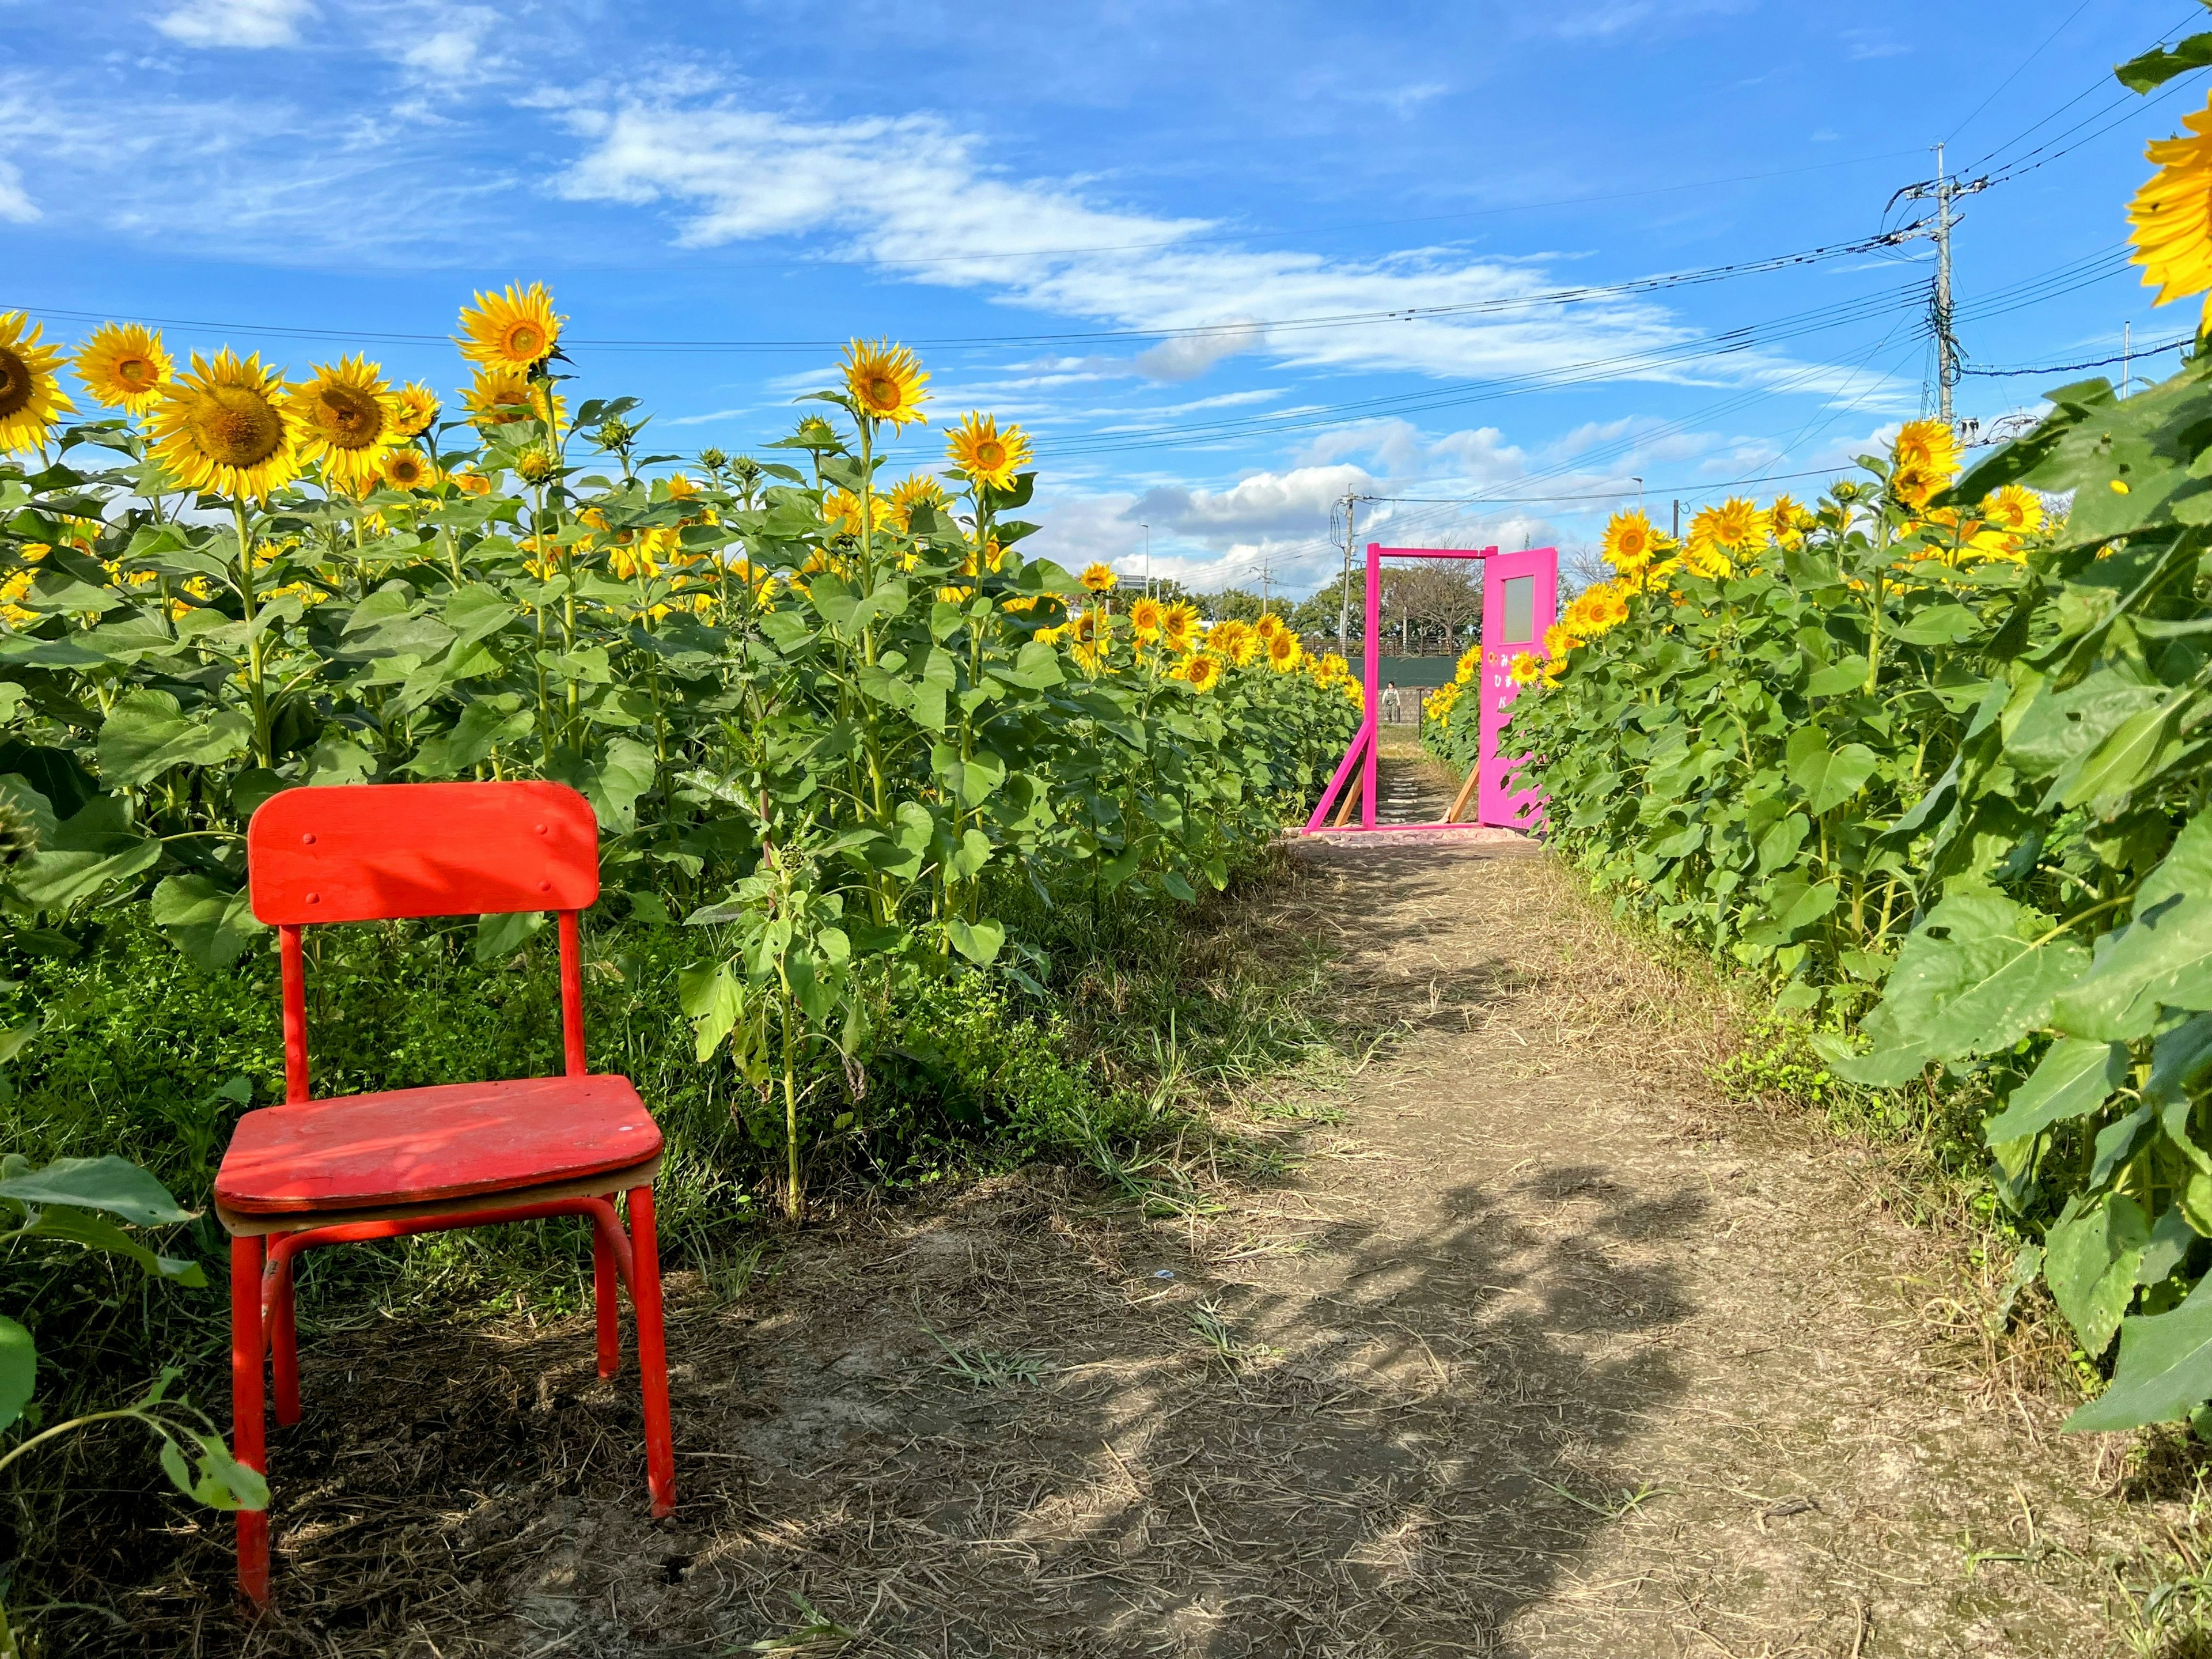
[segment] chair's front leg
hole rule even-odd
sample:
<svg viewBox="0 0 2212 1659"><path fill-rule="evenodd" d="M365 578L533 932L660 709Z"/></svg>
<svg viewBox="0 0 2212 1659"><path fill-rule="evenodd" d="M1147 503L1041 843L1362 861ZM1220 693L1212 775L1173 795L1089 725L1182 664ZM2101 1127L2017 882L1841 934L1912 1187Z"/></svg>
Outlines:
<svg viewBox="0 0 2212 1659"><path fill-rule="evenodd" d="M610 1379L618 1372L620 1363L618 1309L619 1277L615 1250L607 1231L608 1223L595 1215L592 1218L592 1238L597 1341L598 1376Z"/></svg>
<svg viewBox="0 0 2212 1659"><path fill-rule="evenodd" d="M281 1426L296 1425L301 1415L297 1358L293 1255L271 1252L274 1258L265 1270L270 1294L264 1299L269 1310L269 1340L276 1419Z"/></svg>
<svg viewBox="0 0 2212 1659"><path fill-rule="evenodd" d="M636 1323L652 1514L657 1518L672 1514L675 1507L672 1440L666 1374L664 1328L652 1191L648 1186L629 1190L629 1217L633 1261L632 1296Z"/></svg>
<svg viewBox="0 0 2212 1659"><path fill-rule="evenodd" d="M263 1242L258 1237L234 1237L231 1242L234 1419L233 1455L240 1464L265 1474L263 1321L261 1313ZM257 1606L266 1604L269 1594L270 1533L268 1511L237 1511L238 1579L242 1593Z"/></svg>

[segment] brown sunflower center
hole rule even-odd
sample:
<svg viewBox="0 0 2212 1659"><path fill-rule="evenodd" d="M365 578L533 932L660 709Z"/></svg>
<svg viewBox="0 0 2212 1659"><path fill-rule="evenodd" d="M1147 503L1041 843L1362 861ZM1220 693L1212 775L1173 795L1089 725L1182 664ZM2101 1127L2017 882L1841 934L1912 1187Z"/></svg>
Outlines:
<svg viewBox="0 0 2212 1659"><path fill-rule="evenodd" d="M0 346L0 419L12 416L25 407L30 401L33 391L33 380L28 363L15 351L4 346Z"/></svg>
<svg viewBox="0 0 2212 1659"><path fill-rule="evenodd" d="M252 388L228 385L211 386L202 393L190 422L198 448L217 464L242 468L258 465L276 453L283 440L283 421L267 398Z"/></svg>
<svg viewBox="0 0 2212 1659"><path fill-rule="evenodd" d="M505 351L512 359L532 362L545 353L545 334L535 322L519 320L509 325L504 342Z"/></svg>
<svg viewBox="0 0 2212 1659"><path fill-rule="evenodd" d="M394 459L389 465L388 475L393 482L404 486L411 486L419 482L423 475L423 470L420 462L411 457L401 456Z"/></svg>
<svg viewBox="0 0 2212 1659"><path fill-rule="evenodd" d="M1003 444L993 440L982 440L976 445L975 453L978 468L987 472L994 472L1004 468L1006 459L1006 452Z"/></svg>
<svg viewBox="0 0 2212 1659"><path fill-rule="evenodd" d="M142 391L155 385L159 378L156 368L150 359L141 356L127 356L118 360L113 369L117 379L132 388Z"/></svg>
<svg viewBox="0 0 2212 1659"><path fill-rule="evenodd" d="M887 410L897 408L902 401L901 387L896 380L886 374L877 374L865 382L865 398L871 408L879 410Z"/></svg>
<svg viewBox="0 0 2212 1659"><path fill-rule="evenodd" d="M349 451L368 447L380 435L385 422L384 410L376 399L356 388L337 383L326 383L315 388L310 413L318 430L332 447Z"/></svg>

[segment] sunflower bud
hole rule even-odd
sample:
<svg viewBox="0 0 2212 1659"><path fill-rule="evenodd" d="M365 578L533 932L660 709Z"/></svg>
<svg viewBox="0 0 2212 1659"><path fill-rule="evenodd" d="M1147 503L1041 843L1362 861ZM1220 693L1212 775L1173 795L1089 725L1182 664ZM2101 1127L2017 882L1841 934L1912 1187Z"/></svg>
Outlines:
<svg viewBox="0 0 2212 1659"><path fill-rule="evenodd" d="M14 801L0 799L0 868L11 868L28 860L37 850L37 836L34 821L29 813Z"/></svg>
<svg viewBox="0 0 2212 1659"><path fill-rule="evenodd" d="M702 466L712 475L718 475L728 464L729 459L726 453L716 447L709 447L700 452L698 459Z"/></svg>
<svg viewBox="0 0 2212 1659"><path fill-rule="evenodd" d="M533 485L541 484L553 477L556 468L555 459L550 452L541 446L533 446L518 455L514 463L514 471L524 482Z"/></svg>

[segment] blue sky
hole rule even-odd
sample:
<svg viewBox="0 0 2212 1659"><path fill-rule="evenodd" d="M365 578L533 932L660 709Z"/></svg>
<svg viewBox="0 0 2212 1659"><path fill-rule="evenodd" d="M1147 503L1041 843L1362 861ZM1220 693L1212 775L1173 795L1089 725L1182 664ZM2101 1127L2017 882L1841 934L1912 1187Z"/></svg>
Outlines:
<svg viewBox="0 0 2212 1659"><path fill-rule="evenodd" d="M1303 592L1333 575L1331 503L1360 493L1362 540L1586 549L1641 475L1656 517L1723 492L1803 489L1932 398L1925 241L1625 294L1619 283L1861 243L1919 211L1892 193L1930 174L1938 139L1966 176L2000 179L1966 202L1956 242L1960 339L1975 368L2069 364L2187 333L2194 305L2154 312L2120 250L2142 149L2205 96L2203 76L2136 100L2110 79L2111 64L2206 17L2189 1L1553 0L1548 4L934 5L428 3L424 0L0 0L0 301L73 338L97 315L168 319L172 348L255 348L295 369L355 349L448 390L465 378L444 337L471 288L544 279L565 312L584 394L640 394L664 448L746 450L787 430L794 393L826 383L837 341L856 333L917 343L944 418L975 406L1025 423L1039 446L1041 550L1139 570L1148 524L1156 571ZM1989 419L2026 410L2065 375L1967 378L1959 412ZM1574 287L1608 290L1570 304L1536 298ZM939 441L917 434L904 447L933 465Z"/></svg>

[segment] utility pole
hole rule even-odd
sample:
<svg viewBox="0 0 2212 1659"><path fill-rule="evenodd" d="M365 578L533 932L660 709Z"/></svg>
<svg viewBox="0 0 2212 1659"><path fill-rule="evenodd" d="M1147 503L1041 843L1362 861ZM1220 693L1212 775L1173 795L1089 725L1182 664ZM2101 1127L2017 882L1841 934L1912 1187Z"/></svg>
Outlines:
<svg viewBox="0 0 2212 1659"><path fill-rule="evenodd" d="M1930 236L1936 246L1936 270L1931 299L1931 321L1938 351L1939 415L1948 427L1954 422L1954 389L1960 380L1960 345L1955 334L1951 235L1960 218L1953 208L1958 198L1987 188L1987 179L1963 185L1947 175L1944 144L1936 145L1937 166L1936 179L1907 186L1892 198L1892 204L1903 199L1934 200L1936 216L1929 228L1906 232L1907 237Z"/></svg>
<svg viewBox="0 0 2212 1659"><path fill-rule="evenodd" d="M1680 503L1679 498L1674 498L1673 504L1671 539L1679 542L1680 536Z"/></svg>
<svg viewBox="0 0 2212 1659"><path fill-rule="evenodd" d="M1261 614L1263 618L1269 614L1269 587L1272 574L1271 568L1263 562L1261 568L1260 574L1262 584Z"/></svg>
<svg viewBox="0 0 2212 1659"><path fill-rule="evenodd" d="M1339 654L1348 659L1349 587L1355 536L1355 516L1358 495L1348 491L1343 500L1345 513L1345 550L1340 597Z"/></svg>

